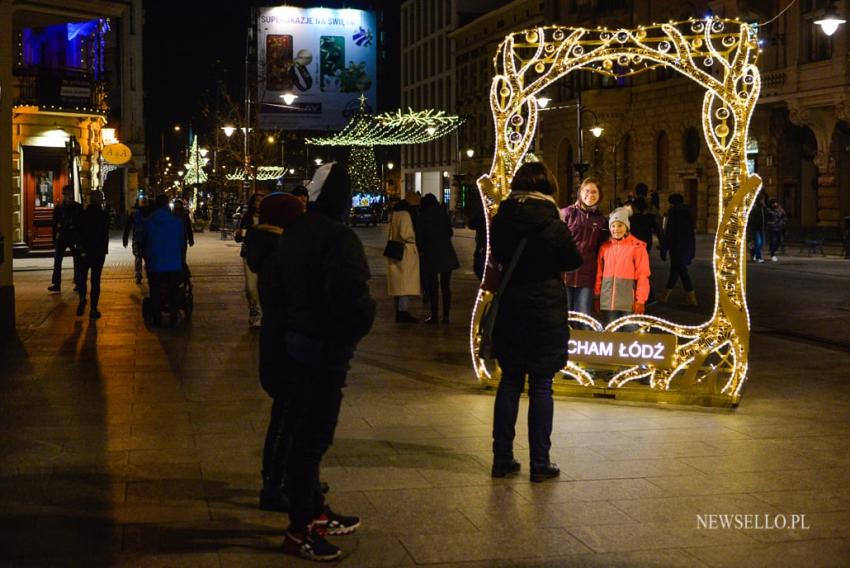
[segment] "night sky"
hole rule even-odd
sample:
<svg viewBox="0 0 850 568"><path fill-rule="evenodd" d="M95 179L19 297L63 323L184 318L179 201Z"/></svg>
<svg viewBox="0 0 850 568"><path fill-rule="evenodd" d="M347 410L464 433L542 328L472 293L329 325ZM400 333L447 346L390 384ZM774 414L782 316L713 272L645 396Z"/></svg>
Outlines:
<svg viewBox="0 0 850 568"><path fill-rule="evenodd" d="M195 129L204 129L205 125L201 110L205 104L212 104L219 80L224 83L235 100L241 100L244 69L246 34L250 18L250 6L264 6L279 5L274 2L228 2L214 3L198 0L145 0L144 46L145 117L148 147L153 163L159 158L160 136L164 133L166 153L174 153L186 140L186 127L191 123ZM387 59L377 62L385 75L378 79L378 106L380 111L397 109L400 99L399 77L400 1L340 1L324 0L320 2L289 1L288 5L310 7L377 9L383 12L384 50ZM171 130L174 124L184 126L182 142Z"/></svg>

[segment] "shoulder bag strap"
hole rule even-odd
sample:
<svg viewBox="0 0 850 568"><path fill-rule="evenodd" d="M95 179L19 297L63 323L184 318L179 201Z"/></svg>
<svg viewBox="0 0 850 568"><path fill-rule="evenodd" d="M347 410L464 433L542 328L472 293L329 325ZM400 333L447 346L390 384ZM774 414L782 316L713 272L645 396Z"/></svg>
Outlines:
<svg viewBox="0 0 850 568"><path fill-rule="evenodd" d="M527 242L527 237L523 237L519 242L509 265L505 273L502 277L497 293L498 296L501 296L505 289L509 281Z"/></svg>

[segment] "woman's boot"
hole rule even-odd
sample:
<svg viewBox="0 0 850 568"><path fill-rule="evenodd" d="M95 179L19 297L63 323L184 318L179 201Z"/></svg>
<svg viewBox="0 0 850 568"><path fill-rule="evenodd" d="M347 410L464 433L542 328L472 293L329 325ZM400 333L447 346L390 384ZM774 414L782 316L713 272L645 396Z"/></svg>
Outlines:
<svg viewBox="0 0 850 568"><path fill-rule="evenodd" d="M695 291L689 291L691 292L687 292L687 306L695 307L699 305L698 304L696 296Z"/></svg>
<svg viewBox="0 0 850 568"><path fill-rule="evenodd" d="M657 298L658 303L662 304L666 304L667 303L672 292L672 291L673 290L668 288L663 291Z"/></svg>

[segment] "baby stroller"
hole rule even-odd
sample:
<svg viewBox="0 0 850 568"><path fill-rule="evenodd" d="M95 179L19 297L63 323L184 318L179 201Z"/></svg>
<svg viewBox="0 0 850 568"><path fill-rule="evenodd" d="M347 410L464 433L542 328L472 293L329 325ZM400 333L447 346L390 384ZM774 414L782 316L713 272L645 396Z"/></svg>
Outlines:
<svg viewBox="0 0 850 568"><path fill-rule="evenodd" d="M184 265L184 269L182 273L182 277L178 283L175 295L177 305L173 309L169 302L168 291L168 285L159 286L160 300L160 313L154 313L154 304L151 297L145 297L142 302L142 313L144 321L147 325L160 325L162 318L162 313L169 313L182 311L184 321L190 321L193 309L193 286L191 282L191 273L187 265ZM148 274L148 282L152 282Z"/></svg>

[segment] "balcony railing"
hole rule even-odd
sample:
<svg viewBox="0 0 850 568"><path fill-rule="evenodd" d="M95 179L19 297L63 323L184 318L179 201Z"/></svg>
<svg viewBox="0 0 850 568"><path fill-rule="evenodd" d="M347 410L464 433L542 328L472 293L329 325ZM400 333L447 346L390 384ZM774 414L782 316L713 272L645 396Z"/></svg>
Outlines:
<svg viewBox="0 0 850 568"><path fill-rule="evenodd" d="M51 69L39 67L17 67L14 72L18 79L19 95L16 104L25 105L35 105L41 107L67 110L104 111L101 93L103 89L104 83L100 81L95 81L91 73L73 69Z"/></svg>

